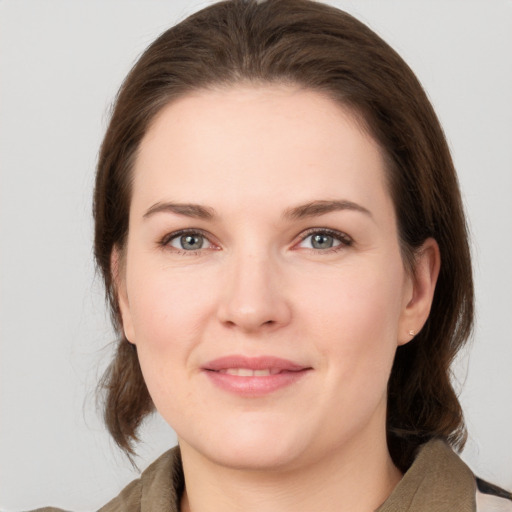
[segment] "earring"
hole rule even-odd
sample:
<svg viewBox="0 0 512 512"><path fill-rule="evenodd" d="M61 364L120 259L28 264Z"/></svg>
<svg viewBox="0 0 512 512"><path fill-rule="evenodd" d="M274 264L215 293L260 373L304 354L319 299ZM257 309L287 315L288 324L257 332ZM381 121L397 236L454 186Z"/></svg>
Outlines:
<svg viewBox="0 0 512 512"><path fill-rule="evenodd" d="M413 337L414 337L416 333L415 332L414 330L409 330L409 335Z"/></svg>

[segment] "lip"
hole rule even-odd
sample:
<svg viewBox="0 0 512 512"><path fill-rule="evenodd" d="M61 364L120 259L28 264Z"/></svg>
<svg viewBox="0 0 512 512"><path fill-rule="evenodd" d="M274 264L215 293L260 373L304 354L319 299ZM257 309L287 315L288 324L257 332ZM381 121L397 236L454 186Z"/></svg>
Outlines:
<svg viewBox="0 0 512 512"><path fill-rule="evenodd" d="M201 370L209 379L212 383L223 390L237 395L250 397L263 396L294 384L311 371L312 367L305 366L286 359L271 356L249 357L238 355L231 355L213 360L202 366ZM238 368L256 371L270 369L272 374L266 375L242 376L225 373L225 370Z"/></svg>

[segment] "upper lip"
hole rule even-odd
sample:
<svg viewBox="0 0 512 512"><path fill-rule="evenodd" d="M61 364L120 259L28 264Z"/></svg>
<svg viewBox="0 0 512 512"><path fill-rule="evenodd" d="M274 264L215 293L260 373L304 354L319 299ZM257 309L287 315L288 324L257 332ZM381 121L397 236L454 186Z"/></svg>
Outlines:
<svg viewBox="0 0 512 512"><path fill-rule="evenodd" d="M302 365L289 360L272 356L266 356L250 357L239 355L230 355L210 361L202 366L203 370L218 371L233 368L241 368L255 370L261 370L270 369L282 371L299 371L311 368L311 367Z"/></svg>

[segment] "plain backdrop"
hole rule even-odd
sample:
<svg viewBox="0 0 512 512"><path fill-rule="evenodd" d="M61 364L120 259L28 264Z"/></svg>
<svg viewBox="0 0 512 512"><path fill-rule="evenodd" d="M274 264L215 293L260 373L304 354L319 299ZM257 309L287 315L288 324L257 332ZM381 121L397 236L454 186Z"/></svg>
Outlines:
<svg viewBox="0 0 512 512"><path fill-rule="evenodd" d="M208 2L148 0L0 0L0 288L1 292L0 327L0 508L7 512L51 504L78 511L96 509L138 474L111 443L95 409L95 383L110 358L112 337L99 278L95 277L92 255L91 192L98 149L116 90L139 54L160 32ZM512 487L512 103L512 1L460 0L358 0L332 2L365 21L399 51L421 79L442 121L458 170L472 236L477 298L477 323L471 351L460 358L455 372L470 433L463 457L477 474L503 486ZM141 469L175 442L175 434L157 416L145 425L138 463Z"/></svg>

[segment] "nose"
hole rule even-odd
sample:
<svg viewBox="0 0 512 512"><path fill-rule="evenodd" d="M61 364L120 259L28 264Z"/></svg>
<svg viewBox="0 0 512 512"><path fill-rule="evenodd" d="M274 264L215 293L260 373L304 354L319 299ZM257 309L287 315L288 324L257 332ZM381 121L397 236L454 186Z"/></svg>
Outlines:
<svg viewBox="0 0 512 512"><path fill-rule="evenodd" d="M254 333L260 331L271 331L287 325L290 321L292 314L291 308L286 296L286 289L284 276L280 269L279 263L269 256L252 254L240 254L227 264L225 285L218 308L218 317L220 322L230 328L235 328L248 333Z"/></svg>

